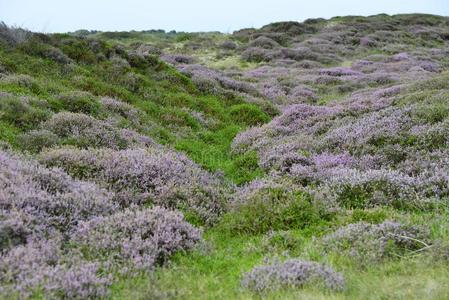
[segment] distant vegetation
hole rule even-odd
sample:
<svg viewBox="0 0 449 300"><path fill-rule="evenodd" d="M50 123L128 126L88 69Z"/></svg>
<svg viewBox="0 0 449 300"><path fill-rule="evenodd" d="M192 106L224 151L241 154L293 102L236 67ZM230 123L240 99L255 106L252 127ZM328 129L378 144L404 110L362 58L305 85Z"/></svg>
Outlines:
<svg viewBox="0 0 449 300"><path fill-rule="evenodd" d="M420 299L447 299L449 295L449 220L449 17L416 14L391 16L351 17L273 23L258 29L242 29L231 34L171 32L156 30L123 32L79 31L71 33L46 35L0 24L0 296L6 299L100 299Z"/></svg>

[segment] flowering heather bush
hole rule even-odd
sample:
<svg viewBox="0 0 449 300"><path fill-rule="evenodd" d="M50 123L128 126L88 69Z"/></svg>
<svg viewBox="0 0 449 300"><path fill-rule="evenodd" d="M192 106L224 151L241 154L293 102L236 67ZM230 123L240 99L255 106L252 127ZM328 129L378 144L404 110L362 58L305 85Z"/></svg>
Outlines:
<svg viewBox="0 0 449 300"><path fill-rule="evenodd" d="M0 210L0 252L6 251L11 248L21 244L25 244L29 236L31 236L35 219L30 215L17 210Z"/></svg>
<svg viewBox="0 0 449 300"><path fill-rule="evenodd" d="M267 62L272 60L277 56L278 56L277 52L273 51L273 50L255 47L250 47L245 50L241 55L242 59L249 62Z"/></svg>
<svg viewBox="0 0 449 300"><path fill-rule="evenodd" d="M0 202L2 235L6 235L6 239L12 241L25 241L32 235L42 236L56 230L63 232L69 231L82 220L86 220L94 216L108 214L115 211L116 207L111 201L111 195L107 192L90 183L75 181L59 169L47 169L32 161L12 155L6 152L0 152Z"/></svg>
<svg viewBox="0 0 449 300"><path fill-rule="evenodd" d="M223 90L232 90L232 91L257 95L256 89L249 83L231 78L218 71L212 70L200 65L193 65L179 66L179 70L183 73L191 77L192 81L197 87L201 91L206 93L217 94L224 94Z"/></svg>
<svg viewBox="0 0 449 300"><path fill-rule="evenodd" d="M141 111L140 111L131 105L125 102L108 97L101 97L100 101L103 107L107 112L111 113L116 114L135 124L139 124L140 114L141 116Z"/></svg>
<svg viewBox="0 0 449 300"><path fill-rule="evenodd" d="M258 151L259 165L267 171L277 171L290 177L304 185L312 184L316 187L308 190L313 193L326 188L341 205L352 207L369 207L377 205L392 205L399 208L418 206L423 207L436 200L441 202L448 194L448 180L445 167L432 167L444 164L446 155L441 152L437 155L429 154L437 150L447 149L448 143L447 136L448 130L445 111L447 97L440 94L448 90L447 84L437 77L420 86L399 84L393 86L370 88L354 92L343 100L332 102L325 106L300 104L285 106L281 115L275 118L269 123L258 128L253 128L237 135L231 147L235 153L244 153L248 151ZM398 63L416 61L412 56L402 54L395 57L388 63L383 63L389 67ZM265 67L258 70L258 80L267 80L267 74L277 75ZM439 94L422 92L414 94L409 93L420 89L425 91L438 90ZM343 74L340 69L331 74L337 76ZM412 171L412 165L422 166ZM339 76L342 77L357 77L361 75ZM383 83L381 78L376 84ZM425 104L419 104L425 99Z"/></svg>
<svg viewBox="0 0 449 300"><path fill-rule="evenodd" d="M61 246L61 241L57 238L52 240L32 241L24 246L19 246L14 248L8 252L0 254L0 278L2 285L0 288L0 295L7 298L28 298L39 292L44 292L45 296L50 298L67 299L96 299L106 297L109 293L107 288L111 283L111 278L108 276L100 276L100 267L97 263L84 262L80 260L73 254L65 258Z"/></svg>
<svg viewBox="0 0 449 300"><path fill-rule="evenodd" d="M0 77L0 82L8 84L16 85L20 87L26 88L31 90L35 89L35 90L39 88L37 81L32 77L28 75L22 74L8 74Z"/></svg>
<svg viewBox="0 0 449 300"><path fill-rule="evenodd" d="M421 249L431 243L429 233L420 228L389 221L379 224L370 224L362 222L348 225L339 229L333 233L326 235L322 240L325 252L334 252L351 258L364 265L380 262L389 259L400 257Z"/></svg>
<svg viewBox="0 0 449 300"><path fill-rule="evenodd" d="M117 206L112 203L113 195L97 187L93 184L73 180L59 169L47 169L32 161L0 151L0 222L0 280L2 284L0 294L6 297L28 297L41 290L48 297L78 299L95 299L107 296L112 277L101 275L100 270L115 260L126 270L130 262L135 268L146 269L166 261L170 255L179 250L189 250L200 238L200 232L184 221L181 214L157 207L140 211L133 210L117 213ZM104 263L85 262L75 249L65 253L62 238L71 240L76 247L82 247ZM57 237L62 233L61 238L46 240L48 236ZM114 260L108 254L114 254Z"/></svg>
<svg viewBox="0 0 449 300"><path fill-rule="evenodd" d="M295 259L291 259L282 263L280 262L256 267L251 271L245 274L241 282L242 286L258 293L264 292L268 290L275 290L284 287L300 288L306 285L315 285L337 291L344 289L345 285L344 279L342 274L334 271L333 269L315 262L305 261Z"/></svg>
<svg viewBox="0 0 449 300"><path fill-rule="evenodd" d="M319 70L319 74L324 75L334 76L338 77L343 76L354 76L361 75L361 73L353 70L349 68L337 67L335 68L323 69Z"/></svg>
<svg viewBox="0 0 449 300"><path fill-rule="evenodd" d="M225 41L218 46L221 48L227 50L235 50L237 48L237 44L235 42L228 40L226 41Z"/></svg>
<svg viewBox="0 0 449 300"><path fill-rule="evenodd" d="M369 37L363 37L361 38L360 39L360 45L366 47L375 47L377 46L377 42L373 39Z"/></svg>
<svg viewBox="0 0 449 300"><path fill-rule="evenodd" d="M192 57L184 55L176 54L178 55L162 55L160 58L164 61L170 64L176 65L179 64L191 64L195 63L195 59Z"/></svg>
<svg viewBox="0 0 449 300"><path fill-rule="evenodd" d="M295 87L289 91L288 97L290 101L288 102L293 104L306 102L314 103L317 99L316 91L306 86L301 86L301 85Z"/></svg>
<svg viewBox="0 0 449 300"><path fill-rule="evenodd" d="M249 46L252 47L258 47L266 49L272 49L276 48L280 46L277 42L268 37L264 36L259 36L259 37L249 43Z"/></svg>
<svg viewBox="0 0 449 300"><path fill-rule="evenodd" d="M409 129L412 124L412 121L409 116L409 108L404 109L388 108L379 112L374 112L363 117L355 121L354 123L339 127L329 132L323 140L323 143L325 143L331 147L339 147L343 149L351 150L355 148L362 148L362 146L367 144L376 145L383 143L393 143L400 139L400 133Z"/></svg>
<svg viewBox="0 0 449 300"><path fill-rule="evenodd" d="M63 112L54 115L42 125L43 129L49 130L60 138L64 139L65 143L77 145L81 147L106 147L116 149L123 149L133 145L140 146L152 144L152 140L133 131L125 129L119 129L104 121L98 120L87 115L75 113Z"/></svg>
<svg viewBox="0 0 449 300"><path fill-rule="evenodd" d="M201 238L200 232L185 221L182 214L157 207L150 209L145 209L140 211L128 210L106 217L98 217L80 224L72 237L72 241L83 247L87 247L92 255L101 259L111 260L115 257L119 264L129 261L135 269L150 270L157 264L162 264L175 252L191 249Z"/></svg>
<svg viewBox="0 0 449 300"><path fill-rule="evenodd" d="M162 53L160 48L158 46L150 44L139 43L135 43L137 44L132 46L136 49L136 50L138 54L145 56L152 55L159 55Z"/></svg>
<svg viewBox="0 0 449 300"><path fill-rule="evenodd" d="M286 48L281 49L281 57L285 59L291 59L297 61L308 60L312 61L316 61L320 60L318 54L314 53L310 48L304 47L299 47L294 49Z"/></svg>
<svg viewBox="0 0 449 300"><path fill-rule="evenodd" d="M98 150L91 149L87 150L82 150L67 148L55 149L42 154L41 161L50 166L59 166L75 177L92 180L100 185L115 191L115 200L125 207L131 204L143 204L150 201L160 206L184 209L196 214L207 222L213 222L223 211L228 188L216 177L202 170L184 155L162 148L153 147L153 148L116 151L104 149Z"/></svg>

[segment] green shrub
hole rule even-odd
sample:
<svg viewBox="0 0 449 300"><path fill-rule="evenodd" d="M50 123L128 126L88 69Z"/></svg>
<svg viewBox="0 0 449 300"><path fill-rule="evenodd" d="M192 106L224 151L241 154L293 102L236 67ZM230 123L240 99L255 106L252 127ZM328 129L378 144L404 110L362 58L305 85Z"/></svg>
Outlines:
<svg viewBox="0 0 449 300"><path fill-rule="evenodd" d="M9 95L0 95L0 120L13 124L18 127L24 130L30 129L36 127L40 123L48 118L50 114L47 110L41 109L43 108L33 107L31 104L33 101L27 98L20 98L15 96Z"/></svg>
<svg viewBox="0 0 449 300"><path fill-rule="evenodd" d="M269 231L262 239L262 247L264 251L269 253L287 251L290 255L294 255L296 256L300 254L300 251L303 245L304 240L301 238L288 231Z"/></svg>
<svg viewBox="0 0 449 300"><path fill-rule="evenodd" d="M256 193L251 195L241 203L232 208L230 212L224 216L220 225L223 230L228 230L232 233L247 234L261 234L273 230L303 229L308 226L315 225L319 223L324 215L319 207L315 206L311 198L299 191L290 190L286 188L276 188L270 187L261 189Z"/></svg>
<svg viewBox="0 0 449 300"><path fill-rule="evenodd" d="M63 109L71 112L78 113L82 113L92 115L97 115L99 111L101 106L98 100L93 95L88 92L78 91L71 91L59 95L57 98L59 101Z"/></svg>
<svg viewBox="0 0 449 300"><path fill-rule="evenodd" d="M229 112L231 119L235 122L239 124L250 126L254 126L262 124L267 122L271 119L267 114L262 111L258 106L250 104L241 104L231 107Z"/></svg>
<svg viewBox="0 0 449 300"><path fill-rule="evenodd" d="M50 147L57 144L59 140L58 136L51 132L47 130L35 130L19 135L17 139L17 143L24 149L34 153L40 152L42 149Z"/></svg>
<svg viewBox="0 0 449 300"><path fill-rule="evenodd" d="M71 38L69 38L62 41L61 50L69 57L74 60L78 62L92 64L98 62L95 53L90 49L89 45L86 40Z"/></svg>

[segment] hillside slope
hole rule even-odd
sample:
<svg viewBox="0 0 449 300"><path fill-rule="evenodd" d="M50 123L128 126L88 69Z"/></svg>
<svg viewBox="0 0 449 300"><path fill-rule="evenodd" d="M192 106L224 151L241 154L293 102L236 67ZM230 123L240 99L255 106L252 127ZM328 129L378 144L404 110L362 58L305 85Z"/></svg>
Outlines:
<svg viewBox="0 0 449 300"><path fill-rule="evenodd" d="M0 25L0 293L3 298L224 299L448 299L449 235L448 229L449 163L449 17L414 15L351 17L273 23L258 29L244 29L230 34L151 31L137 32L92 32L81 30L73 33L46 35Z"/></svg>

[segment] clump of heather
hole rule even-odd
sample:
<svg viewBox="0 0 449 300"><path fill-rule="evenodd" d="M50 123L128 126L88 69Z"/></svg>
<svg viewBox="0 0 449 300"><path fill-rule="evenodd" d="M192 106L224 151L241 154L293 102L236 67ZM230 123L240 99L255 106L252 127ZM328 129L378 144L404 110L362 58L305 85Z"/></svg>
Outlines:
<svg viewBox="0 0 449 300"><path fill-rule="evenodd" d="M104 298L109 295L108 287L112 282L111 277L107 275L101 275L100 270L100 264L81 260L76 252L65 255L61 247L61 239L57 237L49 240L31 241L25 245L20 245L7 252L3 252L0 256L0 278L2 285L0 288L0 295L7 298L26 298L43 293L47 297L61 299L95 299Z"/></svg>
<svg viewBox="0 0 449 300"><path fill-rule="evenodd" d="M0 41L5 44L14 46L25 42L32 34L28 31L24 29L16 27L12 27L8 26L3 22L1 22L0 25Z"/></svg>
<svg viewBox="0 0 449 300"><path fill-rule="evenodd" d="M345 284L343 275L335 271L330 267L314 262L295 259L291 259L284 262L278 262L268 265L258 266L249 272L245 274L241 282L242 286L255 292L260 293L285 287L296 288L300 288L307 285L315 285L336 291L344 290Z"/></svg>
<svg viewBox="0 0 449 300"><path fill-rule="evenodd" d="M0 294L6 297L15 297L26 298L41 292L47 297L78 299L95 299L107 297L112 278L109 274L115 266L124 272L128 269L143 269L149 272L155 265L165 263L173 253L191 249L201 237L200 232L185 221L182 214L159 207L139 210L135 208L119 212L113 194L91 183L74 180L60 169L54 168L48 169L29 159L5 152L0 152L0 280L2 284Z"/></svg>
<svg viewBox="0 0 449 300"><path fill-rule="evenodd" d="M270 49L266 49L257 47L250 47L245 50L241 55L242 59L249 62L264 62L273 60L277 55L278 57L278 52Z"/></svg>
<svg viewBox="0 0 449 300"><path fill-rule="evenodd" d="M234 42L230 40L227 40L225 41L218 46L221 48L227 50L235 50L237 48L237 44Z"/></svg>
<svg viewBox="0 0 449 300"><path fill-rule="evenodd" d="M45 148L49 148L53 146L58 144L60 140L58 136L50 131L43 129L39 130L33 130L25 133L18 136L18 142L24 150L27 150L31 152L39 152Z"/></svg>
<svg viewBox="0 0 449 300"><path fill-rule="evenodd" d="M322 238L325 253L335 252L355 260L359 265L364 266L375 263L404 256L410 253L415 253L431 244L429 233L424 229L395 222L389 221L379 224L371 224L362 222L348 225Z"/></svg>
<svg viewBox="0 0 449 300"><path fill-rule="evenodd" d="M133 124L139 124L139 121L141 113L138 109L127 103L113 98L107 97L103 97L99 100L103 107L103 109L110 113L118 115L124 118Z"/></svg>
<svg viewBox="0 0 449 300"><path fill-rule="evenodd" d="M2 244L14 245L19 243L23 243L29 238L33 236L43 237L53 232L69 232L81 221L100 215L106 215L116 211L117 207L111 200L113 195L94 184L75 180L59 169L48 169L31 160L4 152L0 152L0 207L1 215L0 219L2 231Z"/></svg>
<svg viewBox="0 0 449 300"><path fill-rule="evenodd" d="M257 47L267 49L271 49L276 48L280 46L277 42L268 37L264 36L259 36L254 40L249 43L249 46L252 47Z"/></svg>
<svg viewBox="0 0 449 300"><path fill-rule="evenodd" d="M82 147L104 147L116 149L123 149L135 145L140 145L140 146L152 144L152 140L133 131L128 129L120 129L104 121L98 120L85 114L75 113L64 112L53 115L48 121L43 123L42 128L48 130L55 134L67 144L73 144Z"/></svg>
<svg viewBox="0 0 449 300"><path fill-rule="evenodd" d="M230 190L218 177L203 170L184 155L164 148L155 146L150 148L130 149L119 151L107 149L95 149L81 150L73 148L62 148L47 151L41 155L41 161L49 166L56 166L62 168L75 177L94 181L98 184L115 192L114 200L125 207L135 204L140 205L147 203L153 203L165 207L182 209L195 214L207 223L212 223L216 221L217 217L223 213L227 195Z"/></svg>
<svg viewBox="0 0 449 300"><path fill-rule="evenodd" d="M18 245L25 244L27 240L33 233L33 231L40 231L41 228L35 228L35 219L32 215L22 212L18 210L0 210L0 252L6 251Z"/></svg>
<svg viewBox="0 0 449 300"><path fill-rule="evenodd" d="M205 93L222 95L226 93L227 90L234 92L247 94L252 95L258 95L256 88L249 83L241 80L235 79L217 70L212 70L200 65L195 64L193 65L186 65L178 66L178 68L182 73L187 75L191 77L192 81L200 91Z"/></svg>
<svg viewBox="0 0 449 300"><path fill-rule="evenodd" d="M130 209L105 217L100 216L80 224L72 237L72 242L89 249L89 253L99 259L114 260L126 268L130 263L134 269L150 270L157 264L162 264L175 252L191 249L201 238L200 232L184 220L181 213L158 207L148 209L138 210Z"/></svg>
<svg viewBox="0 0 449 300"><path fill-rule="evenodd" d="M172 55L166 54L167 55L162 55L160 58L164 61L171 64L175 65L180 64L192 64L196 61L195 60L193 57L185 55L179 54Z"/></svg>

